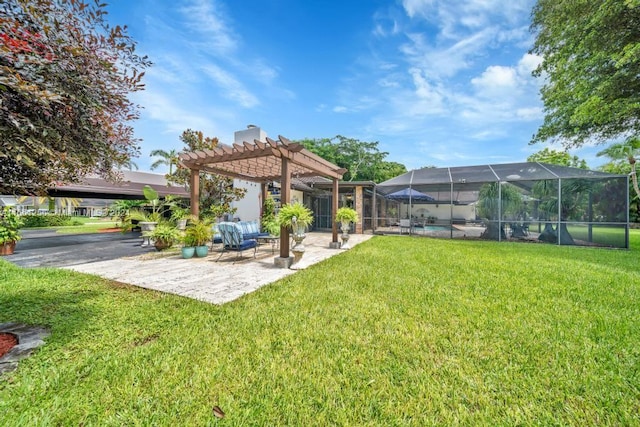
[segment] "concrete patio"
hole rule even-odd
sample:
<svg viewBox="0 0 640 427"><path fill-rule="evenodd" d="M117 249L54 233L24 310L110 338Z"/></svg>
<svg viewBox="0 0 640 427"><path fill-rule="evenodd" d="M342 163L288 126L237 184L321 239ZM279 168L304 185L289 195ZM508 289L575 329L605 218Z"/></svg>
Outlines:
<svg viewBox="0 0 640 427"><path fill-rule="evenodd" d="M274 258L279 255L277 249L273 254L271 245L265 243L259 247L255 260L251 250L245 251L241 259L237 261L235 252L224 254L220 261L216 262L219 254L216 248L205 258L182 259L179 252L164 253L152 252L136 256L63 267L67 269L96 275L116 281L154 290L175 294L216 304L222 304L236 299L259 288L328 258L346 252L339 249L330 249L331 233L310 232L304 240L306 251L300 262L293 265L290 269L278 268L274 265ZM367 234L355 234L350 237L349 243L354 246L374 236Z"/></svg>

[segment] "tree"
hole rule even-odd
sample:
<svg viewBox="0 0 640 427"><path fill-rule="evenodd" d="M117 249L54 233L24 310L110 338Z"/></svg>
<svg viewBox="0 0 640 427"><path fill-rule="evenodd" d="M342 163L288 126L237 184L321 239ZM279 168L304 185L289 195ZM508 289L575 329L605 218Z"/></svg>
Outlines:
<svg viewBox="0 0 640 427"><path fill-rule="evenodd" d="M636 163L637 161L636 156L640 156L640 137L630 137L625 142L612 144L612 145L596 154L599 156L607 156L613 161L627 160L630 166L630 175L632 179L632 184L637 196L640 197L640 190L636 170Z"/></svg>
<svg viewBox="0 0 640 427"><path fill-rule="evenodd" d="M640 217L640 189L638 183L636 165L637 161L636 157L640 156L640 138L636 137L631 137L623 142L613 144L607 148L597 153L598 156L607 156L612 160L600 168L604 171L609 173L626 174L631 176L633 190L635 194L629 194L630 206L630 213L633 220L637 221Z"/></svg>
<svg viewBox="0 0 640 427"><path fill-rule="evenodd" d="M479 197L477 206L478 214L486 221L486 230L482 233L481 238L487 239L498 240L499 238L506 239L506 235L503 226L498 227L500 215L505 216L511 215L518 211L522 202L522 195L514 185L507 183L503 184L499 183L486 183L481 186L479 193Z"/></svg>
<svg viewBox="0 0 640 427"><path fill-rule="evenodd" d="M640 134L640 0L539 0L532 12L532 29L536 34L536 39L532 52L541 56L543 60L533 74L546 77L541 93L545 108L544 122L532 139L532 143L548 140L560 140L565 147L577 147L588 141L604 142L613 138Z"/></svg>
<svg viewBox="0 0 640 427"><path fill-rule="evenodd" d="M388 162L384 160L389 153L378 151L378 142L367 142L338 135L334 138L308 139L299 141L305 148L326 160L348 170L343 177L343 181L367 181L382 182L406 172L406 166L396 162Z"/></svg>
<svg viewBox="0 0 640 427"><path fill-rule="evenodd" d="M169 151L164 150L160 149L155 150L151 151L150 156L155 157L153 156L162 157L151 164L150 169L153 170L157 168L162 165L165 165L169 167L169 175L173 175L173 168L178 165L179 160L177 151L173 149Z"/></svg>
<svg viewBox="0 0 640 427"><path fill-rule="evenodd" d="M5 0L0 7L0 193L44 194L52 183L77 183L86 173L95 172L107 178L115 178L115 167L127 164L139 152L130 122L138 117L138 107L128 99L129 93L144 89L141 79L150 62L135 52L135 43L121 26L111 27L106 21L105 5L74 0Z"/></svg>
<svg viewBox="0 0 640 427"><path fill-rule="evenodd" d="M566 151L551 150L548 148L544 149L531 155L527 159L528 162L536 162L552 164L583 169L588 169L586 161L577 157L579 156L572 156Z"/></svg>
<svg viewBox="0 0 640 427"><path fill-rule="evenodd" d="M214 217L218 217L225 213L234 213L236 209L231 207L232 202L242 199L246 193L246 189L233 187L233 179L222 175L212 174L200 171L200 199L199 201L203 215L208 215ZM188 129L181 134L180 139L185 145L185 151L193 151L209 149L214 149L219 143L218 138L205 137L201 131L196 131ZM168 181L188 187L190 178L190 170L178 164L176 171L172 174L167 176ZM198 202L192 200L191 203Z"/></svg>

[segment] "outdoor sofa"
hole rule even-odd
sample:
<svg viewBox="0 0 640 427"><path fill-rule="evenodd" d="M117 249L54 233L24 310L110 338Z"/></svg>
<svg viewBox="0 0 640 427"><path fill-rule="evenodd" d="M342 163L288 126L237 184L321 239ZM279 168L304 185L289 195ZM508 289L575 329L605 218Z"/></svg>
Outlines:
<svg viewBox="0 0 640 427"><path fill-rule="evenodd" d="M266 238L271 237L269 233L260 232L260 223L256 220L251 221L242 221L234 222L234 224L237 224L242 232L242 236L243 240L256 240L262 238ZM222 237L218 229L218 225L223 223L219 223L212 226L213 232L212 244L223 244Z"/></svg>

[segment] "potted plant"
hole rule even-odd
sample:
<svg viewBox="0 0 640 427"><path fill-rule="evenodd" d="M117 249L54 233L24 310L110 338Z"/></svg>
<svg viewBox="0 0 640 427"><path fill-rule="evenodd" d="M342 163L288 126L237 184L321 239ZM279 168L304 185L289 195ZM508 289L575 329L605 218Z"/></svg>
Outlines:
<svg viewBox="0 0 640 427"><path fill-rule="evenodd" d="M357 223L359 219L357 212L353 209L348 207L340 207L336 213L335 220L341 223L342 236L341 234L342 243L341 248L344 249L349 249L350 247L348 243L349 237L350 223Z"/></svg>
<svg viewBox="0 0 640 427"><path fill-rule="evenodd" d="M305 231L313 222L313 212L302 204L298 202L291 204L286 204L282 206L277 216L280 226L289 228L293 234L293 238L296 243L292 249L294 256L294 263L297 262L305 251L302 241L305 237Z"/></svg>
<svg viewBox="0 0 640 427"><path fill-rule="evenodd" d="M212 237L212 230L210 221L206 220L202 220L195 218L191 218L188 222L185 232L184 239L195 246L195 252L197 256L202 257L206 256L208 253L208 244Z"/></svg>
<svg viewBox="0 0 640 427"><path fill-rule="evenodd" d="M6 207L0 213L0 255L10 255L14 253L16 244L21 238L19 232L19 228L23 225L21 220L10 208Z"/></svg>
<svg viewBox="0 0 640 427"><path fill-rule="evenodd" d="M161 209L164 206L159 198L159 193L147 184L143 189L143 193L146 200L146 206L151 206L151 213L140 208L136 209L131 209L127 218L126 225L123 229L123 232L131 229L136 222L140 227L143 234L143 241L141 246L146 246L152 244L152 242L148 236L148 232L152 231L163 217Z"/></svg>
<svg viewBox="0 0 640 427"><path fill-rule="evenodd" d="M188 219L190 215L190 209L177 205L172 205L170 209L171 211L171 220L175 222L178 230L185 230Z"/></svg>
<svg viewBox="0 0 640 427"><path fill-rule="evenodd" d="M196 245L196 241L194 235L188 235L185 233L181 238L183 245L181 249L182 256L185 260L191 258L195 255Z"/></svg>
<svg viewBox="0 0 640 427"><path fill-rule="evenodd" d="M171 247L180 237L180 231L169 223L163 222L158 224L153 230L143 232L143 235L153 241L156 249L160 251Z"/></svg>

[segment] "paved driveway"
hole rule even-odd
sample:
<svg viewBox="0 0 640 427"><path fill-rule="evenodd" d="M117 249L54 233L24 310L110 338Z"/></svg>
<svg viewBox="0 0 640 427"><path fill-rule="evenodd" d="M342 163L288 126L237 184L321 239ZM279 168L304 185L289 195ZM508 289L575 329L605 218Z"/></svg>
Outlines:
<svg viewBox="0 0 640 427"><path fill-rule="evenodd" d="M141 247L142 238L139 233L128 233L124 234L118 232L68 235L58 234L51 230L21 230L22 240L18 242L14 255L2 257L6 260L23 267L61 267L85 264L100 261L110 260L124 257L133 256L155 251L154 247Z"/></svg>

